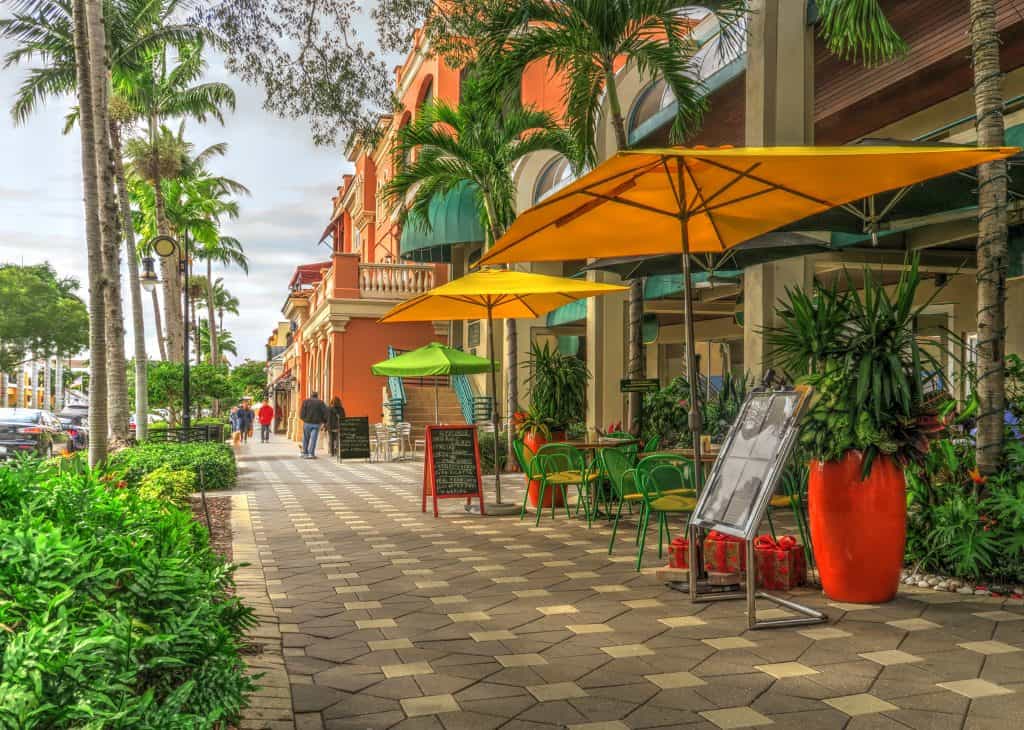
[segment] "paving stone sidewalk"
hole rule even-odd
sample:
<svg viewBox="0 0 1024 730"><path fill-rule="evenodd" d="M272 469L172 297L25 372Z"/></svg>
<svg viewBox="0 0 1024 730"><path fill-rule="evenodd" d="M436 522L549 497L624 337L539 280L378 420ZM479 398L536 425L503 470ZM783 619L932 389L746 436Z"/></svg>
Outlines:
<svg viewBox="0 0 1024 730"><path fill-rule="evenodd" d="M837 605L811 590L796 599L827 612L830 621L819 626L747 631L743 600L694 605L651 574L634 572L633 526L624 524L614 555L607 556L609 527L545 515L538 529L528 519L467 516L456 499L444 502L440 519L421 512L422 463L376 464L299 459L295 445L280 440L243 446L235 505L235 556L254 564L239 576L244 596L257 602L262 621L254 641L264 650L251 663L269 675L241 727L308 730L355 728L515 729L563 727L597 730L633 728L884 728L971 729L1024 727L1024 609L1019 602L932 592L907 593L885 606ZM656 532L644 566L657 567ZM758 615L781 616L788 613L767 603ZM522 500L522 489L512 488L505 500Z"/></svg>

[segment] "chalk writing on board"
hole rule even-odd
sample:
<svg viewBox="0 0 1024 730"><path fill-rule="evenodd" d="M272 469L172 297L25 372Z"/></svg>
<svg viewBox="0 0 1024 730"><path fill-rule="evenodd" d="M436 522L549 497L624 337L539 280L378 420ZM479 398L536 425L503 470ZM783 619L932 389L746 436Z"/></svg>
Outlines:
<svg viewBox="0 0 1024 730"><path fill-rule="evenodd" d="M438 495L475 495L479 490L477 455L474 430L466 429L431 429L431 441L430 445L434 487Z"/></svg>
<svg viewBox="0 0 1024 730"><path fill-rule="evenodd" d="M339 429L340 441L339 459L347 459L370 458L369 433L368 417L346 417L341 420Z"/></svg>

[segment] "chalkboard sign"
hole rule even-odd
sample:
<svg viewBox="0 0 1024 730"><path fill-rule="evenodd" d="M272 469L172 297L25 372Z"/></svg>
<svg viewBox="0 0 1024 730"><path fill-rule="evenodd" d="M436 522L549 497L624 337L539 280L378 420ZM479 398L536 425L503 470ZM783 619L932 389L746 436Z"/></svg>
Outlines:
<svg viewBox="0 0 1024 730"><path fill-rule="evenodd" d="M339 449L338 456L339 460L348 459L369 459L371 455L369 440L369 422L367 417L347 417L341 419L339 431Z"/></svg>
<svg viewBox="0 0 1024 730"><path fill-rule="evenodd" d="M462 426L427 426L425 441L423 500L422 511L426 512L427 496L433 497L434 517L438 516L437 499L466 497L467 505L473 497L480 497L481 513L484 514L480 460L476 426Z"/></svg>
<svg viewBox="0 0 1024 730"><path fill-rule="evenodd" d="M720 450L711 472L701 492L691 523L748 540L753 539L796 439L799 421L805 410L811 392L809 388L801 387L795 390L780 391L761 389L753 391L744 403Z"/></svg>

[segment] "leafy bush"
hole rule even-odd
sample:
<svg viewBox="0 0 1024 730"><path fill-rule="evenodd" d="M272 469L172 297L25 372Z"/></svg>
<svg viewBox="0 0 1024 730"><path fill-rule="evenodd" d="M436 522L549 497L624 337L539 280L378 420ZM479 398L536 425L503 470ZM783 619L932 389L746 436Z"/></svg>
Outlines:
<svg viewBox="0 0 1024 730"><path fill-rule="evenodd" d="M907 559L923 569L973 579L994 579L1016 582L1024 582L1024 443L1008 440L1003 471L986 479L978 474L974 466L975 445L969 437L955 441L943 440L935 442L923 462L906 470L908 508Z"/></svg>
<svg viewBox="0 0 1024 730"><path fill-rule="evenodd" d="M531 407L541 416L551 419L553 429L564 429L570 424L584 420L586 415L586 391L591 375L584 362L575 356L563 354L546 343L542 346L533 342L531 349L527 382L530 391Z"/></svg>
<svg viewBox="0 0 1024 730"><path fill-rule="evenodd" d="M0 728L159 728L168 730L223 727L236 720L253 685L238 654L244 630L255 623L251 610L229 595L235 570L209 549L207 531L184 512L141 497L133 490L113 487L78 459L60 465L23 461L0 468L0 646Z"/></svg>
<svg viewBox="0 0 1024 730"><path fill-rule="evenodd" d="M196 489L196 474L190 469L173 470L167 466L162 466L142 477L137 491L140 497L161 502L168 502L180 507L186 507L189 503L189 497Z"/></svg>
<svg viewBox="0 0 1024 730"><path fill-rule="evenodd" d="M145 442L138 445L115 453L108 461L111 468L123 472L125 478L132 486L138 486L144 476L163 466L175 470L190 469L196 476L196 488L201 486L208 490L229 489L234 486L237 475L237 467L234 454L230 446L224 443L195 443Z"/></svg>

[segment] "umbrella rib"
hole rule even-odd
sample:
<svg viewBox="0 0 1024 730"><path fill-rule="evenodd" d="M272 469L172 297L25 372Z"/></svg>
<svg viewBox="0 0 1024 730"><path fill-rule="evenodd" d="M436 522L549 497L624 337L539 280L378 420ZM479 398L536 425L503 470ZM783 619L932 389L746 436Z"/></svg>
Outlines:
<svg viewBox="0 0 1024 730"><path fill-rule="evenodd" d="M744 178L747 178L766 186L771 189L763 192L771 192L771 190L780 190L791 195L805 199L830 208L836 207L836 203L822 199L787 186L769 180L758 175L754 175L749 172L737 169L731 166L723 164L711 158L698 157L700 160L715 167L731 172Z"/></svg>
<svg viewBox="0 0 1024 730"><path fill-rule="evenodd" d="M704 203L705 207L711 203L717 198L733 187L750 174L754 170L762 164L760 162L756 162L744 170L740 171L733 170L736 174L736 176L708 197L704 199Z"/></svg>
<svg viewBox="0 0 1024 730"><path fill-rule="evenodd" d="M534 318L538 318L540 316L537 312L525 299L523 295L515 295L514 299L518 301L532 314Z"/></svg>
<svg viewBox="0 0 1024 730"><path fill-rule="evenodd" d="M596 199L589 203L573 211L557 221L555 226L561 226L590 211L586 206L596 203L600 204L604 202L617 203L660 215L673 218L678 218L678 212L666 211L662 209L636 202L589 191L588 190L579 191L580 194L590 196Z"/></svg>
<svg viewBox="0 0 1024 730"><path fill-rule="evenodd" d="M531 210L539 210L562 201L576 194L588 192L590 188L614 181L621 177L633 176L629 179L634 180L649 171L649 169L658 163L651 163L647 165L635 168L630 168L601 179L593 181L585 187L578 190L569 190L561 191L544 200L539 202L532 206Z"/></svg>
<svg viewBox="0 0 1024 730"><path fill-rule="evenodd" d="M695 199L700 199L704 207L704 209L708 211L706 215L714 230L721 249L724 251L727 247L718 225L714 217L707 206L707 202L699 185L689 166L684 164L684 169L694 188L695 192Z"/></svg>

